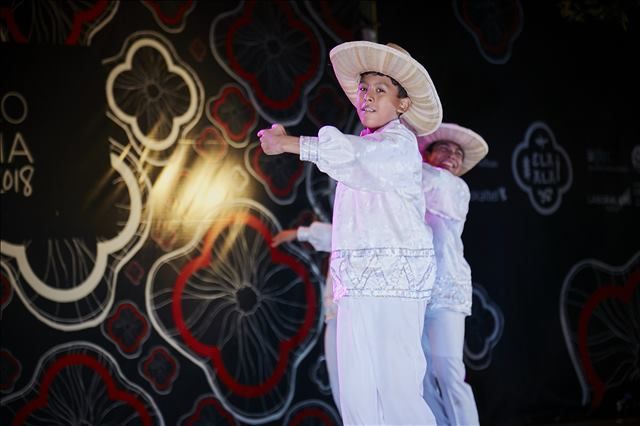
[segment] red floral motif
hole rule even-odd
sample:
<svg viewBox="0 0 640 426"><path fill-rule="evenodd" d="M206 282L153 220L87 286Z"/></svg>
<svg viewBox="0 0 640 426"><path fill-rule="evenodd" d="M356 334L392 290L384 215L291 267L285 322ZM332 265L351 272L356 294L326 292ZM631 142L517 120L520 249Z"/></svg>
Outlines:
<svg viewBox="0 0 640 426"><path fill-rule="evenodd" d="M232 142L239 143L246 141L249 133L255 126L257 122L257 115L252 105L238 86L230 85L223 88L219 94L210 101L207 110L207 114L212 122L221 126L226 135Z"/></svg>
<svg viewBox="0 0 640 426"><path fill-rule="evenodd" d="M205 43L199 37L195 37L189 45L189 51L194 59L198 62L203 62L206 56L207 52L207 47Z"/></svg>
<svg viewBox="0 0 640 426"><path fill-rule="evenodd" d="M99 18L101 14L105 11L108 5L108 0L98 0L91 9L77 12L73 19L72 29L69 35L65 41L65 44L69 45L73 45L77 44L83 26L88 22L94 21Z"/></svg>
<svg viewBox="0 0 640 426"><path fill-rule="evenodd" d="M597 319L595 313L599 307L612 300L616 300L626 304L630 303L634 294L640 283L640 268L630 274L624 286L614 285L603 286L597 289L587 300L580 312L577 334L578 336L578 346L586 378L590 384L593 390L592 406L596 407L600 405L603 399L606 389L605 383L593 363L592 355L589 350L588 337L590 326L593 326Z"/></svg>
<svg viewBox="0 0 640 426"><path fill-rule="evenodd" d="M46 33L57 34L64 32L64 45L75 45L80 44L84 29L88 26L96 27L98 22L106 18L112 8L117 6L107 0L96 0L86 8L86 2L80 2L74 7L70 7L66 4L61 2L42 2L18 2L12 7L5 6L0 8L0 18L5 21L10 35L15 42L26 43L30 41L30 35L34 32L32 28L46 22L53 26ZM32 21L34 16L42 18L36 22ZM46 16L51 19L45 19L42 15Z"/></svg>
<svg viewBox="0 0 640 426"><path fill-rule="evenodd" d="M638 350L640 331L637 319L640 302L640 252L636 252L628 263L619 267L609 265L593 259L586 259L573 266L565 278L560 294L560 317L563 333L569 356L577 374L578 382L582 391L582 405L590 403L593 409L602 412L613 410L620 411L621 404L636 392L638 373Z"/></svg>
<svg viewBox="0 0 640 426"><path fill-rule="evenodd" d="M112 401L119 401L131 407L137 414L143 425L148 426L152 425L152 418L144 403L134 394L118 388L108 369L98 359L86 354L69 354L61 357L54 362L46 371L39 386L38 396L29 402L19 410L12 421L12 425L16 426L26 424L31 415L38 410L46 407L49 403L50 389L58 376L64 373L65 369L72 367L85 367L91 369L102 381L106 386L108 398Z"/></svg>
<svg viewBox="0 0 640 426"><path fill-rule="evenodd" d="M460 19L475 38L478 45L489 57L492 62L503 63L509 58L512 44L522 29L522 11L519 0L496 0L480 2L474 2L467 0L456 0L454 4Z"/></svg>
<svg viewBox="0 0 640 426"><path fill-rule="evenodd" d="M193 0L182 0L173 11L169 11L167 6L175 6L175 2L171 2L151 0L143 0L146 5L152 10L156 18L157 19L164 24L171 27L180 27L184 25L183 21L184 21L187 14L191 11L194 6Z"/></svg>
<svg viewBox="0 0 640 426"><path fill-rule="evenodd" d="M309 62L300 74L295 76L291 89L287 96L280 99L275 99L265 92L258 75L261 70L256 70L243 63L243 59L238 55L234 45L236 39L245 27L251 27L254 22L254 11L258 2L253 1L246 3L243 13L230 27L226 38L225 49L227 58L233 71L249 83L260 101L272 109L285 109L291 107L300 97L304 86L318 72L319 58L319 45L314 35L305 23L297 19L290 5L283 1L277 1L266 6L270 8L276 7L286 20L286 27L299 32L308 42L310 50ZM300 40L296 37L296 45L300 45ZM259 18L256 13L255 19L261 20L264 18ZM269 64L259 64L263 66Z"/></svg>
<svg viewBox="0 0 640 426"><path fill-rule="evenodd" d="M271 234L267 227L256 217L248 213L238 212L216 222L205 238L201 255L186 264L179 275L174 286L172 306L172 315L181 336L189 348L199 355L210 359L219 379L223 383L235 393L243 397L251 398L261 396L273 389L284 376L289 360L290 353L306 339L313 325L317 310L315 289L311 283L306 269L294 258L276 248L271 247ZM270 249L271 260L273 264L285 265L297 274L303 281L306 300L306 307L303 320L294 334L281 339L277 347L278 352L277 363L274 368L262 382L253 384L240 383L226 367L221 351L218 346L205 343L200 340L194 335L185 321L183 307L186 285L190 278L211 264L211 251L216 240L224 230L233 225L243 225L250 228L259 234Z"/></svg>
<svg viewBox="0 0 640 426"><path fill-rule="evenodd" d="M145 340L149 333L149 326L146 319L132 303L122 303L117 308L113 315L109 318L106 324L106 331L108 335L126 355L135 353L140 349L141 343Z"/></svg>
<svg viewBox="0 0 640 426"><path fill-rule="evenodd" d="M281 229L272 213L253 200L240 199L221 206L210 220L210 225L203 235L157 261L150 269L148 280L150 295L148 309L156 320L153 324L161 336L188 359L203 370L217 399L237 419L247 423L274 421L282 418L294 397L300 367L316 343L323 325L320 307L323 277L310 257L295 244L271 248L272 236Z"/></svg>
<svg viewBox="0 0 640 426"><path fill-rule="evenodd" d="M195 150L201 157L206 158L215 162L222 160L226 155L228 151L228 145L225 139L219 130L213 127L206 127L200 134L196 140L194 148Z"/></svg>
<svg viewBox="0 0 640 426"><path fill-rule="evenodd" d="M0 351L0 367L3 373L0 377L2 378L0 385L0 391L6 392L11 390L20 376L22 368L20 362L8 350L2 349Z"/></svg>
<svg viewBox="0 0 640 426"><path fill-rule="evenodd" d="M141 281L145 274L145 271L142 265L136 260L131 260L127 265L124 272L125 276L129 279L131 283L135 285L139 285Z"/></svg>
<svg viewBox="0 0 640 426"><path fill-rule="evenodd" d="M240 4L235 10L221 15L215 19L210 32L210 46L217 63L244 88L258 114L269 122L277 122L287 126L298 124L306 111L307 95L324 73L325 50L314 26L299 10L295 2L277 1L270 2L258 1L247 1Z"/></svg>
<svg viewBox="0 0 640 426"><path fill-rule="evenodd" d="M308 400L299 403L291 409L284 420L283 424L287 426L300 426L309 424L327 426L336 426L341 424L339 416L333 407L320 400Z"/></svg>
<svg viewBox="0 0 640 426"><path fill-rule="evenodd" d="M225 410L217 399L210 397L200 399L193 413L182 423L186 426L192 426L199 425L202 419L202 424L213 424L220 425L222 420L229 425L236 425L237 423L231 414Z"/></svg>
<svg viewBox="0 0 640 426"><path fill-rule="evenodd" d="M14 17L14 11L9 7L0 7L0 17L6 22L9 32L15 41L19 43L25 43L28 41L25 35L21 31L18 27Z"/></svg>
<svg viewBox="0 0 640 426"><path fill-rule="evenodd" d="M157 391L162 392L166 391L171 388L177 376L178 365L174 357L163 347L158 347L153 349L146 359L142 362L142 372L144 376L154 387Z"/></svg>
<svg viewBox="0 0 640 426"><path fill-rule="evenodd" d="M309 100L309 117L314 124L319 127L329 124L340 129L345 128L352 112L351 104L347 103L346 97L336 91L335 87L328 85L323 85L315 89Z"/></svg>
<svg viewBox="0 0 640 426"><path fill-rule="evenodd" d="M356 34L353 29L352 23L356 21L353 17L349 18L347 26L338 21L337 17L332 9L332 6L336 6L337 2L332 2L325 0L321 0L319 3L322 15L323 18L341 39L346 41L355 39ZM351 11L354 15L360 12L357 7L361 5L354 3L350 5L354 8Z"/></svg>
<svg viewBox="0 0 640 426"><path fill-rule="evenodd" d="M324 0L320 0L315 2L305 2L305 4L312 14L317 23L331 35L334 40L338 42L355 40L361 38L362 25L354 25L354 23L361 21L363 15L362 4L355 2L339 2Z"/></svg>
<svg viewBox="0 0 640 426"><path fill-rule="evenodd" d="M10 283L8 279L4 273L0 273L0 308L3 309L8 304L11 299L12 293L12 288Z"/></svg>
<svg viewBox="0 0 640 426"><path fill-rule="evenodd" d="M317 422L322 425L327 426L335 426L336 424L331 417L323 410L317 407L306 407L296 412L288 424L288 426L298 426L302 424L310 419L314 419L314 425Z"/></svg>
<svg viewBox="0 0 640 426"><path fill-rule="evenodd" d="M278 198L284 198L291 195L295 187L300 183L304 170L304 164L299 161L292 161L286 156L269 156L265 155L262 149L258 149L256 144L256 148L251 153L250 172L253 171L258 179L265 184L273 195Z"/></svg>

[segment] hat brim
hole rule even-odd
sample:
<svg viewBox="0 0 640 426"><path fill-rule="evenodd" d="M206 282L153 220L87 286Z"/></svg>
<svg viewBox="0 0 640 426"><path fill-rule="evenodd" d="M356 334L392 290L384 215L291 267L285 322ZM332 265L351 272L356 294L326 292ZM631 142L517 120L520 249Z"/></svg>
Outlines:
<svg viewBox="0 0 640 426"><path fill-rule="evenodd" d="M459 145L464 152L464 157L459 175L462 175L471 169L487 155L488 151L488 145L484 139L478 134L467 128L451 123L442 123L436 131L426 136L418 137L418 141L420 152L423 153L432 144L437 141L450 141Z"/></svg>
<svg viewBox="0 0 640 426"><path fill-rule="evenodd" d="M438 128L442 120L442 107L434 85L426 69L408 54L399 49L385 45L366 41L345 42L330 50L330 58L336 78L352 104L357 107L358 87L360 83L362 72L379 72L395 79L406 91L411 101L411 105L401 118L418 136L430 134Z"/></svg>

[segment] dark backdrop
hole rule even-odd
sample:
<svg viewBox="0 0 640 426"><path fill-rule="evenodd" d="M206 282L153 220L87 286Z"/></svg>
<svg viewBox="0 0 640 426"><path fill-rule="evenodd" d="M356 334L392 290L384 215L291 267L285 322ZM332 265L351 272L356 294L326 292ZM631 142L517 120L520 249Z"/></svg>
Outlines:
<svg viewBox="0 0 640 426"><path fill-rule="evenodd" d="M278 230L331 218L333 182L293 156L263 156L254 133L273 122L283 122L292 134L314 134L321 125L332 124L347 132L358 133L358 121L331 73L327 51L336 44L377 33L378 41L399 43L428 69L442 101L445 119L479 132L491 146L487 158L465 176L473 196L463 238L474 281L474 313L467 321L465 361L483 424L541 424L638 418L640 275L640 142L636 133L638 86L637 2L580 2L456 1L425 4L419 12L413 2L240 2L152 1L112 2L8 2L0 3L1 188L2 192L0 394L2 424L101 424L340 424L331 396L324 357L321 300L327 257L300 243L270 250L268 241Z"/></svg>
<svg viewBox="0 0 640 426"><path fill-rule="evenodd" d="M483 289L502 319L502 331L487 368L474 368L475 363L467 356L468 378L475 391L481 418L486 424L547 423L638 415L639 364L633 348L638 345L639 291L640 208L639 139L636 129L639 69L635 59L638 48L638 2L566 2L456 1L449 5L431 6L418 13L410 2L396 1L378 3L379 40L400 44L426 66L438 90L444 108L444 120L472 128L485 138L491 148L485 160L465 176L473 195L463 239L476 290ZM479 313L480 304L474 298L474 315L468 319L467 345L475 341L471 333L488 324Z"/></svg>

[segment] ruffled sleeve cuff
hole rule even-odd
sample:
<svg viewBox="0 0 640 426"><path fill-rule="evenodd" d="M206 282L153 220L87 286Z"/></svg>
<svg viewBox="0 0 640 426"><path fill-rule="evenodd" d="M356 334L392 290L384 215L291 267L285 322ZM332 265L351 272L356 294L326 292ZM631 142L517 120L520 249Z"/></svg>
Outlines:
<svg viewBox="0 0 640 426"><path fill-rule="evenodd" d="M319 141L318 137L306 136L300 136L300 160L309 161L315 163L318 161L318 147Z"/></svg>

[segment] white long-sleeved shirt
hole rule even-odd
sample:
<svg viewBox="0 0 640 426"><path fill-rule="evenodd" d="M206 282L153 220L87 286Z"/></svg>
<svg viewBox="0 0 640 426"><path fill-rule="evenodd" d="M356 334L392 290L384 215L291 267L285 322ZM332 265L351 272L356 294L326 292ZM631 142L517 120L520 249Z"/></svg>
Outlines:
<svg viewBox="0 0 640 426"><path fill-rule="evenodd" d="M316 251L331 252L331 241L332 225L328 223L314 222L308 227L302 226L298 227L296 235L299 241L309 242Z"/></svg>
<svg viewBox="0 0 640 426"><path fill-rule="evenodd" d="M427 208L425 220L432 229L434 246L437 264L437 273L428 309L437 309L444 308L470 315L472 300L472 284L470 267L464 256L464 248L461 236L463 231L469 206L470 196L469 188L463 179L442 168L437 168L425 163L423 167L423 189Z"/></svg>
<svg viewBox="0 0 640 426"><path fill-rule="evenodd" d="M435 275L435 263L431 230L424 222L425 206L422 191L422 161L414 134L398 120L393 120L381 129L364 136L345 135L333 126L321 127L317 137L300 137L300 159L315 162L319 169L337 181L333 213L331 272L334 284L334 299L349 296L396 297L419 299L429 298Z"/></svg>
<svg viewBox="0 0 640 426"><path fill-rule="evenodd" d="M426 205L425 221L429 224L432 230L437 269L436 277L428 307L428 309L448 309L471 315L472 285L470 266L464 257L464 246L461 238L468 211L470 196L468 186L463 180L444 169L434 167L428 164L423 164L422 184ZM329 251L331 244L331 224L315 222L298 233L299 239L310 242L318 251Z"/></svg>

